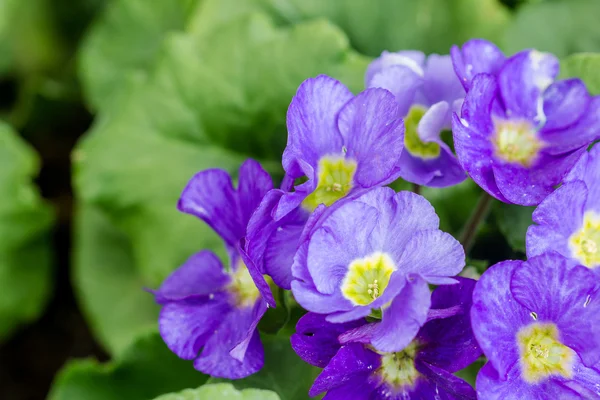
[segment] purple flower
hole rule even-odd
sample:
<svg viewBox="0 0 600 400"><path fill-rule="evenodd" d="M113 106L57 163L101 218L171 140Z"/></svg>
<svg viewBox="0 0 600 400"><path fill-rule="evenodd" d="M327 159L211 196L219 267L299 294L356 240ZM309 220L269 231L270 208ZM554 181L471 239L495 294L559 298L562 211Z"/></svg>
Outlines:
<svg viewBox="0 0 600 400"><path fill-rule="evenodd" d="M463 104L461 117L454 115L453 130L456 153L461 164L477 184L490 194L503 202L525 205L537 205L560 184L563 178L591 142L600 137L600 97L591 97L582 81L577 78L554 82L559 69L558 60L552 55L532 50L523 51L505 60L499 51L490 43L479 40L465 44L462 53L455 47L452 54L456 70L468 92Z"/></svg>
<svg viewBox="0 0 600 400"><path fill-rule="evenodd" d="M567 176L563 185L541 202L533 214L533 222L538 225L531 225L527 232L527 254L529 258L551 250L556 251L577 264L584 265L600 274L600 146L596 146L589 153L585 152Z"/></svg>
<svg viewBox="0 0 600 400"><path fill-rule="evenodd" d="M310 390L311 397L326 391L325 400L369 399L376 400L442 399L447 400L464 400L477 398L472 387L452 374L469 365L479 357L481 352L471 330L469 313L475 281L458 277L459 284L439 287L434 291L431 299L432 307L428 322L423 326L414 340L399 352L380 352L365 343L364 338L354 334L357 330L369 332L377 323L366 324L365 320L339 324L328 323L323 315L308 313L297 323L297 333L291 337L292 347L304 361L324 369Z"/></svg>
<svg viewBox="0 0 600 400"><path fill-rule="evenodd" d="M466 93L455 74L450 56L431 55L426 59L423 53L416 51L404 51L396 53L385 52L370 64L366 73L366 86L389 89L395 96L399 106L399 111L405 122L404 152L402 153L399 165L401 178L416 184L434 187L444 187L454 185L464 180L466 175L450 148L443 142L440 136L442 131L451 129L452 111L458 111Z"/></svg>
<svg viewBox="0 0 600 400"><path fill-rule="evenodd" d="M477 379L478 398L489 400L546 399L595 399L600 397L600 373L597 367L600 360L600 297L596 287L597 279L589 269L581 266L570 267L568 261L557 253L552 252L523 261L506 261L496 264L483 274L474 291L471 318L474 334L489 362L479 372Z"/></svg>
<svg viewBox="0 0 600 400"><path fill-rule="evenodd" d="M283 154L283 166L286 173L281 190L272 190L265 198L248 225L246 248L250 259L259 271L272 277L277 286L289 289L291 281L291 267L302 230L310 214L321 204L328 206L345 197L357 195L366 190L389 183L398 178L397 165L403 149L404 126L393 94L383 89L368 89L355 96L341 83L327 76L323 75L303 81L291 103L287 115L288 139L287 146Z"/></svg>
<svg viewBox="0 0 600 400"><path fill-rule="evenodd" d="M345 202L338 207L330 209L311 219L312 226L307 228L307 240L302 242L294 259L292 289L297 302L307 310L326 315L329 322L340 323L360 319L370 315L383 319L373 331L371 337L371 344L380 351L398 351L407 346L425 322L430 305L430 295L428 284L452 284L457 282L449 277L458 274L464 265L464 252L462 246L450 235L439 230L439 220L432 206L422 197L410 192L396 193L388 188L376 188L352 201Z"/></svg>
<svg viewBox="0 0 600 400"><path fill-rule="evenodd" d="M177 207L182 211L196 216L211 226L223 238L230 257L229 271L225 271L218 257L206 249L192 256L168 277L154 294L157 302L162 305L159 320L159 331L168 348L183 359L195 360L194 367L201 372L214 376L232 379L242 378L258 371L263 366L264 356L257 325L267 308L267 303L275 305L268 286L261 275L252 275L240 256L240 241L244 237L246 225L252 212L258 205L265 193L272 188L271 178L256 161L248 160L240 167L238 188L234 190L230 177L225 171L217 169L206 170L194 175L183 192Z"/></svg>

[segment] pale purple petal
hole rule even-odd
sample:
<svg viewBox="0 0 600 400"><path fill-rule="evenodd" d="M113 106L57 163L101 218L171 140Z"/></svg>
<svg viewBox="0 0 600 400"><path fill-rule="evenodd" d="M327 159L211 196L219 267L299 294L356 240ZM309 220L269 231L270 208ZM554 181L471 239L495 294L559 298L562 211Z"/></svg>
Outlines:
<svg viewBox="0 0 600 400"><path fill-rule="evenodd" d="M395 180L394 170L404 146L404 125L399 113L398 106L394 97L388 90L373 88L362 92L347 103L340 112L338 118L338 126L347 149L346 157L356 160L357 164L357 169L354 177L357 184L363 187L372 187L386 182Z"/></svg>
<svg viewBox="0 0 600 400"><path fill-rule="evenodd" d="M392 93L396 99L398 107L397 111L399 117L407 115L411 106L413 105L417 92L421 87L423 83L422 77L418 75L408 67L402 66L392 66L376 74L371 81L368 87L373 88L381 88L386 89Z"/></svg>
<svg viewBox="0 0 600 400"><path fill-rule="evenodd" d="M431 302L430 292L427 283L420 276L409 277L407 284L402 290L394 299L389 307L384 308L382 321L378 324L375 330L374 329L371 343L377 350L387 352L396 352L400 351L410 344L416 336L419 330L427 320L427 315Z"/></svg>
<svg viewBox="0 0 600 400"><path fill-rule="evenodd" d="M478 342L489 361L499 372L501 377L506 377L509 370L519 359L518 349L516 341L516 334L521 327L533 322L530 311L525 308L515 301L510 290L510 283L513 272L522 266L523 261L505 261L494 265L486 271L476 285L473 295L473 304L471 312L471 320L473 331Z"/></svg>
<svg viewBox="0 0 600 400"><path fill-rule="evenodd" d="M239 170L238 185L238 196L240 212L242 220L241 223L245 225L248 223L252 214L259 205L266 193L273 188L273 183L270 176L257 161L248 158L242 165Z"/></svg>
<svg viewBox="0 0 600 400"><path fill-rule="evenodd" d="M451 56L447 55L442 55L432 54L427 59L424 76L424 84L423 91L430 105L442 101L450 103L465 96L465 91L455 73L452 61Z"/></svg>
<svg viewBox="0 0 600 400"><path fill-rule="evenodd" d="M595 292L597 285L597 279L594 273L588 268L581 266L572 267L567 259L555 252L551 252L529 259L522 267L515 270L512 279L510 289L516 301L529 311L537 314L537 320L550 322L556 324L561 336L561 342L577 352L586 366L593 366L600 361L600 294Z"/></svg>
<svg viewBox="0 0 600 400"><path fill-rule="evenodd" d="M464 250L458 241L449 234L438 230L424 230L414 233L404 249L403 253L398 262L398 269L406 273L412 273L421 275L426 280L432 278L453 276L458 274L463 268L465 264L465 255Z"/></svg>
<svg viewBox="0 0 600 400"><path fill-rule="evenodd" d="M543 94L543 104L544 114L546 118L542 133L542 139L544 131L549 131L566 128L576 123L587 110L591 98L584 83L578 79L569 79L556 82L550 85Z"/></svg>
<svg viewBox="0 0 600 400"><path fill-rule="evenodd" d="M470 89L473 78L478 74L484 73L494 75L498 73L505 62L506 58L502 52L492 43L482 39L472 39L464 44L461 49L457 46L453 46L451 50L451 56L456 74L466 90Z"/></svg>
<svg viewBox="0 0 600 400"><path fill-rule="evenodd" d="M533 50L528 50L519 53L509 58L498 75L498 80L507 115L511 118L522 118L539 123L543 121L543 115L539 115L540 104L544 90L554 81L559 69L559 62L556 57L548 53L543 53Z"/></svg>
<svg viewBox="0 0 600 400"><path fill-rule="evenodd" d="M322 156L332 153L341 153L343 144L343 140L337 129L336 120L337 114L344 104L354 97L352 93L340 82L323 74L317 77L305 80L300 86L290 105L287 115L288 141L283 156L283 167L289 173L294 161L300 159L310 164L316 169L319 160Z"/></svg>
<svg viewBox="0 0 600 400"><path fill-rule="evenodd" d="M583 220L584 212L584 206L588 197L588 189L582 181L573 181L564 184L543 200L533 213L532 217L535 224L528 228L526 238L527 257L532 257L551 250L556 251L566 257L571 257L571 250L569 246L569 238L580 226Z"/></svg>

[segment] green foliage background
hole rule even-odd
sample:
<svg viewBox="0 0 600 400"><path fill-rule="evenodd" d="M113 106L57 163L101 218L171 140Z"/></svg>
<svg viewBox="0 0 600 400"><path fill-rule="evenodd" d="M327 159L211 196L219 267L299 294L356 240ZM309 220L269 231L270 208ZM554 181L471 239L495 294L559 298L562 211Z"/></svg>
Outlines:
<svg viewBox="0 0 600 400"><path fill-rule="evenodd" d="M326 73L342 81L355 92L362 90L365 67L383 50L419 49L428 53L448 53L450 46L478 36L494 41L509 54L530 46L562 56L562 76L583 78L595 95L600 93L600 39L600 2L594 0L509 1L513 9L496 0L143 0L80 1L73 9L57 11L48 0L0 0L0 77L13 76L18 83L18 102L0 115L17 129L27 125L40 98L82 93L82 101L95 115L94 123L72 152L73 182L76 198L71 278L79 304L95 337L114 360L105 365L91 360L71 361L57 377L49 399L148 399L202 385L208 379L168 352L155 331L158 308L143 287L155 287L193 252L205 247L223 255L221 240L197 219L177 212L174 206L183 186L196 171L211 167L224 168L235 176L239 165L247 156L258 159L278 178L282 175L279 159L286 141L285 111L298 85L308 77ZM8 124L0 126L0 233L0 338L39 315L48 296L52 258L48 237L53 211L41 200L32 181L37 171L36 157ZM289 315L300 313L292 306L269 311L264 338L268 355L265 369L255 376L233 383L235 387L273 390L270 395L248 391L238 392L225 383L210 387L224 399L279 398L283 400L304 399L317 370L302 363L289 348ZM471 255L476 266L506 258L523 256L525 231L530 224L532 209L496 203ZM425 189L423 194L435 205L444 229L458 235L481 191L469 180L451 189ZM57 26L68 20L74 38L83 32L83 24L55 16L70 12L92 20L81 41L70 41L57 34ZM203 399L210 395L202 389L158 398L162 399ZM505 237L501 254L485 252L487 240L497 240L501 233ZM406 188L406 183L396 182L396 189Z"/></svg>

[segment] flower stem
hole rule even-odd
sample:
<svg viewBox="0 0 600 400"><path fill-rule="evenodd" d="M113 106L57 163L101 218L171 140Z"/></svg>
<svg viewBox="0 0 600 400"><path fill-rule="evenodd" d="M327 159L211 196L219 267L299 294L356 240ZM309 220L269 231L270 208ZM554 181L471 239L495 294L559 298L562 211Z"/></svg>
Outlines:
<svg viewBox="0 0 600 400"><path fill-rule="evenodd" d="M464 227L460 238L460 242L463 246L466 254L468 254L473 244L479 227L488 215L493 198L485 190L480 197L476 206L466 223Z"/></svg>
<svg viewBox="0 0 600 400"><path fill-rule="evenodd" d="M414 184L413 182L412 186L412 190L415 194L419 194L420 196L421 192L421 186L417 184Z"/></svg>

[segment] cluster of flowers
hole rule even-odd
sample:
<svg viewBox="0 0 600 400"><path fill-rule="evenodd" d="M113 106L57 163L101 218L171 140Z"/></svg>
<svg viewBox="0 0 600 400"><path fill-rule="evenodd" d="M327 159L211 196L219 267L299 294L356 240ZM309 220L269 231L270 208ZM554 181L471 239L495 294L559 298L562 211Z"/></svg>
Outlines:
<svg viewBox="0 0 600 400"><path fill-rule="evenodd" d="M384 53L366 70L366 90L354 96L343 84L325 75L306 80L297 90L287 113L288 142L282 160L285 176L279 190L258 163L249 159L240 167L236 189L227 173L218 169L202 171L192 178L181 196L178 209L204 220L224 239L231 263L226 270L213 252L200 251L183 264L153 293L161 307L159 331L169 348L181 358L193 360L196 369L214 376L235 379L257 372L263 366L264 356L257 325L269 306L274 307L273 287L291 290L296 301L309 312L299 320L290 344L303 360L324 369L310 390L310 396L326 392L325 399L600 399L600 146L586 151L600 136L600 97L591 97L580 79L555 80L560 65L554 56L527 49L508 58L490 42L475 39L445 56L425 56L419 52ZM538 205L527 235L527 261L503 261L491 267L477 281L457 276L466 264L462 244L439 228L439 218L424 197L383 187L399 178L421 185L440 187L455 185L468 175L489 194L504 203ZM474 362L484 353L488 361L478 374L476 390L453 374ZM451 129L456 156L443 138Z"/></svg>

